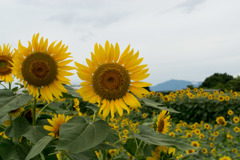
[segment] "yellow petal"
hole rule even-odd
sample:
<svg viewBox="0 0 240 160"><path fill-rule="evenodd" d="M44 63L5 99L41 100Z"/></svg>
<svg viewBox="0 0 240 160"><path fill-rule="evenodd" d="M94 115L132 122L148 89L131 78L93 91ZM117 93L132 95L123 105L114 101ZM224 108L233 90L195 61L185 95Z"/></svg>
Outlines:
<svg viewBox="0 0 240 160"><path fill-rule="evenodd" d="M143 75L139 75L135 77L134 77L130 75L131 79L131 80L136 81L140 81L148 77L150 74L145 74Z"/></svg>
<svg viewBox="0 0 240 160"><path fill-rule="evenodd" d="M115 102L115 106L120 116L122 117L123 113L123 110L120 104L118 99L116 99Z"/></svg>
<svg viewBox="0 0 240 160"><path fill-rule="evenodd" d="M131 85L135 87L147 87L153 85L151 83L145 82L141 82L137 81L139 82L131 82Z"/></svg>
<svg viewBox="0 0 240 160"><path fill-rule="evenodd" d="M117 62L118 58L119 60L120 51L118 43L115 44L114 58L114 62Z"/></svg>

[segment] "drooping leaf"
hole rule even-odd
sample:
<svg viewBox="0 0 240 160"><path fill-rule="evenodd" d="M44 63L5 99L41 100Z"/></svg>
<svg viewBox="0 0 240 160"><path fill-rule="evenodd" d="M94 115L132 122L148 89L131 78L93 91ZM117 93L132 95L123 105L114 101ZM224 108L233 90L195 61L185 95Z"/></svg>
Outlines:
<svg viewBox="0 0 240 160"><path fill-rule="evenodd" d="M111 129L106 139L106 141L110 143L114 143L118 141L119 140L119 136L117 132L116 131Z"/></svg>
<svg viewBox="0 0 240 160"><path fill-rule="evenodd" d="M61 125L60 130L60 139L58 144L57 147L58 150L67 150L72 153L77 153L85 151L100 144L107 136L110 129L109 124L104 121L100 120L93 123L88 123L84 118L80 117L74 117L66 123Z"/></svg>
<svg viewBox="0 0 240 160"><path fill-rule="evenodd" d="M22 135L25 137L29 140L34 144L40 140L42 138L48 134L48 130L47 132L42 126L30 126L27 131L28 132L26 132Z"/></svg>
<svg viewBox="0 0 240 160"><path fill-rule="evenodd" d="M159 133L155 131L151 128L147 126L141 125L139 126L140 134L135 134L134 136L139 139L147 143L157 145L168 147L175 147L181 150L183 150L196 149L196 148L192 146L178 141L173 137L160 133Z"/></svg>
<svg viewBox="0 0 240 160"><path fill-rule="evenodd" d="M81 98L81 95L80 97L79 93L76 92L76 90L68 85L64 85L65 88L67 89L68 93L63 93L63 98Z"/></svg>
<svg viewBox="0 0 240 160"><path fill-rule="evenodd" d="M14 137L16 138L20 137L25 133L28 131L31 126L27 120L23 117L19 117L17 118L13 121Z"/></svg>
<svg viewBox="0 0 240 160"><path fill-rule="evenodd" d="M68 155L74 160L97 160L98 159L94 151L95 150L89 150L82 152Z"/></svg>
<svg viewBox="0 0 240 160"><path fill-rule="evenodd" d="M23 95L18 95L10 97L5 97L3 100L3 97L0 97L0 116L1 116L11 111L23 106L24 105L28 102L33 98L31 95L25 94L21 94Z"/></svg>
<svg viewBox="0 0 240 160"><path fill-rule="evenodd" d="M7 137L14 137L14 130L13 126L9 126L5 129L5 133Z"/></svg>
<svg viewBox="0 0 240 160"><path fill-rule="evenodd" d="M105 143L101 143L95 147L94 148L98 150L105 150L113 149L117 148L109 144Z"/></svg>
<svg viewBox="0 0 240 160"><path fill-rule="evenodd" d="M163 107L161 107L159 106L163 104L159 103L153 101L146 98L145 98L140 99L144 102L144 104L150 107L156 108L157 109L164 110L175 113L181 113L171 108Z"/></svg>
<svg viewBox="0 0 240 160"><path fill-rule="evenodd" d="M32 148L28 154L26 158L26 160L28 160L34 157L42 152L43 150L52 139L52 137L48 136L46 136L44 137L37 142Z"/></svg>
<svg viewBox="0 0 240 160"><path fill-rule="evenodd" d="M6 89L0 89L0 97L6 96L5 97L13 96L14 94L12 90Z"/></svg>
<svg viewBox="0 0 240 160"><path fill-rule="evenodd" d="M152 150L153 152L156 148L156 145L149 144L145 144L143 150L144 156L147 157L151 157L152 155Z"/></svg>
<svg viewBox="0 0 240 160"><path fill-rule="evenodd" d="M27 147L22 144L14 144L12 141L4 139L1 141L0 142L0 154L3 160L24 160L26 156L28 149Z"/></svg>
<svg viewBox="0 0 240 160"><path fill-rule="evenodd" d="M2 124L4 122L9 119L9 115L8 114L4 114L6 115L0 116L0 124Z"/></svg>

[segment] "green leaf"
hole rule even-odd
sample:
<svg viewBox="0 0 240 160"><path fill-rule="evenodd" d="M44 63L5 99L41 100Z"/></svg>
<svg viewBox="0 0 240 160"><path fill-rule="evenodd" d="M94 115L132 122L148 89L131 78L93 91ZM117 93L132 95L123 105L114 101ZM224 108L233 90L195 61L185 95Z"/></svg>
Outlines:
<svg viewBox="0 0 240 160"><path fill-rule="evenodd" d="M40 140L42 138L48 134L48 130L47 132L42 126L30 126L27 131L28 132L26 132L22 135L25 137L29 140L34 144Z"/></svg>
<svg viewBox="0 0 240 160"><path fill-rule="evenodd" d="M0 141L0 153L1 157L5 160L7 160L11 159L11 153L10 155L11 149L14 145L15 144L11 141L6 139L2 139L4 140Z"/></svg>
<svg viewBox="0 0 240 160"><path fill-rule="evenodd" d="M60 130L60 139L58 144L57 147L58 150L67 150L72 153L77 153L82 152L96 146L102 142L107 136L110 129L108 123L102 120L97 121L93 123L88 123L84 118L80 117L74 117L66 123L61 125Z"/></svg>
<svg viewBox="0 0 240 160"><path fill-rule="evenodd" d="M14 130L13 126L9 126L5 129L5 133L7 137L14 137Z"/></svg>
<svg viewBox="0 0 240 160"><path fill-rule="evenodd" d="M135 152L137 152L138 145L140 144L140 140L135 138L130 138L132 139L127 139L126 143L123 145L124 149L128 152L133 156L137 156L139 154ZM142 148L144 144L142 143L140 147L139 148ZM143 149L139 149L141 150Z"/></svg>
<svg viewBox="0 0 240 160"><path fill-rule="evenodd" d="M61 93L63 94L63 98L81 98L81 97L77 91L76 93L76 90L68 85L64 85L65 88L67 89L68 93Z"/></svg>
<svg viewBox="0 0 240 160"><path fill-rule="evenodd" d="M15 144L11 141L5 139L0 142L0 154L3 160L24 160L26 156L27 147L22 144Z"/></svg>
<svg viewBox="0 0 240 160"><path fill-rule="evenodd" d="M88 150L86 151L74 154L68 155L74 160L97 160L98 159L94 151L95 150Z"/></svg>
<svg viewBox="0 0 240 160"><path fill-rule="evenodd" d="M1 96L0 103L0 116L1 116L11 111L23 106L24 105L28 102L33 98L31 95L25 94L21 94L23 95L18 95L10 97L4 97L8 100L6 101L5 102L5 103L1 105L2 99L2 98Z"/></svg>
<svg viewBox="0 0 240 160"><path fill-rule="evenodd" d="M98 111L99 107L96 106L98 105L87 105L86 107L90 109L95 113Z"/></svg>
<svg viewBox="0 0 240 160"><path fill-rule="evenodd" d="M117 132L117 131L111 129L106 139L106 141L110 143L114 143L118 141L119 140L119 136Z"/></svg>
<svg viewBox="0 0 240 160"><path fill-rule="evenodd" d="M16 138L20 137L25 133L28 131L31 126L27 120L23 117L19 117L17 118L13 121L14 137Z"/></svg>
<svg viewBox="0 0 240 160"><path fill-rule="evenodd" d="M28 160L34 157L42 152L43 150L52 139L52 137L48 136L46 136L44 137L37 142L32 148L28 154L26 158L26 160Z"/></svg>
<svg viewBox="0 0 240 160"><path fill-rule="evenodd" d="M12 90L4 89L0 89L0 97L4 96L8 97L9 96L13 96L14 94Z"/></svg>
<svg viewBox="0 0 240 160"><path fill-rule="evenodd" d="M146 144L145 145L143 149L143 152L145 157L152 157L152 150L153 152L156 148L156 145Z"/></svg>
<svg viewBox="0 0 240 160"><path fill-rule="evenodd" d="M101 143L95 147L94 148L98 150L105 150L113 149L117 148L109 144L105 143Z"/></svg>
<svg viewBox="0 0 240 160"><path fill-rule="evenodd" d="M181 113L171 108L163 107L158 106L163 104L161 104L156 102L155 102L145 98L140 99L143 101L146 106L152 107L157 109L164 110L175 113Z"/></svg>
<svg viewBox="0 0 240 160"><path fill-rule="evenodd" d="M18 91L18 87L14 87L12 90L12 92L14 92Z"/></svg>
<svg viewBox="0 0 240 160"><path fill-rule="evenodd" d="M1 124L7 120L9 120L9 116L10 115L6 114L2 116L0 116L0 124Z"/></svg>
<svg viewBox="0 0 240 160"><path fill-rule="evenodd" d="M140 134L135 134L134 136L139 139L140 139L145 142L151 144L163 146L168 147L175 147L181 150L183 150L196 149L196 148L190 145L180 142L174 138L168 135L163 134L155 131L151 128L147 126L141 125L140 127L139 125Z"/></svg>

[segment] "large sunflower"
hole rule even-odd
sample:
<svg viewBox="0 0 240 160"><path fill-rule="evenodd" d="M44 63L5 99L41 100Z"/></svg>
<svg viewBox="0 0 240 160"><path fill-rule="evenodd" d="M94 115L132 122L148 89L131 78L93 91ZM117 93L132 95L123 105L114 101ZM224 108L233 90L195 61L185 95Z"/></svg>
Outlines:
<svg viewBox="0 0 240 160"><path fill-rule="evenodd" d="M74 74L68 71L74 69L74 67L68 66L66 65L73 61L71 60L65 60L70 57L71 52L67 52L68 46L62 45L62 41L55 45L56 41L52 43L48 46L48 39L44 40L42 36L39 42L39 34L36 35L33 35L32 42L28 42L28 47L23 47L19 40L18 48L13 59L14 64L13 71L17 78L19 78L22 83L23 80L24 87L27 87L29 93L38 98L41 94L41 98L48 101L52 101L55 98L60 99L60 96L62 96L62 92L67 92L67 91L62 84L70 84L69 82L70 80L64 76L70 76Z"/></svg>
<svg viewBox="0 0 240 160"><path fill-rule="evenodd" d="M83 100L88 101L92 103L97 103L102 105L99 112L105 118L111 111L111 117L114 117L114 113L118 112L121 117L123 114L123 109L125 109L129 114L129 110L128 106L135 108L140 107L141 105L135 96L142 98L144 94L150 94L147 90L141 87L146 87L152 84L145 82L140 82L149 76L148 72L147 65L140 65L143 59L144 58L139 58L139 52L134 53L134 49L130 50L130 45L126 48L124 52L120 55L119 45L116 43L115 47L107 41L104 48L96 43L94 49L94 53L91 53L91 60L87 59L86 60L88 66L83 65L76 62L75 63L77 67L78 75L80 79L85 80L81 84L82 87L78 90L79 94L83 97Z"/></svg>
<svg viewBox="0 0 240 160"><path fill-rule="evenodd" d="M169 112L168 112L164 110L162 110L158 117L158 118L156 122L156 131L160 133L166 134L167 133L169 129L168 127L172 125L170 123L169 121L170 117Z"/></svg>
<svg viewBox="0 0 240 160"><path fill-rule="evenodd" d="M11 83L13 80L12 71L11 66L12 68L12 63L13 53L14 52L10 51L11 45L10 47L8 43L7 47L4 43L3 45L3 49L0 44L0 80L1 80L8 83L9 82Z"/></svg>

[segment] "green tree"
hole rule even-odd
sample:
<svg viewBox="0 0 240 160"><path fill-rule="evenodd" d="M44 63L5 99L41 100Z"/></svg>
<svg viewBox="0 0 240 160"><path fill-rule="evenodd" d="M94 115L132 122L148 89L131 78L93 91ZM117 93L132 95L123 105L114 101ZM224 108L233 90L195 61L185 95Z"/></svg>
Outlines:
<svg viewBox="0 0 240 160"><path fill-rule="evenodd" d="M225 86L226 86L226 89L237 91L240 91L240 78L238 75L238 77L234 79L227 82Z"/></svg>
<svg viewBox="0 0 240 160"><path fill-rule="evenodd" d="M201 85L200 87L203 88L221 89L225 89L225 87L226 83L234 79L232 75L228 75L227 73L215 73L209 77L207 77Z"/></svg>

